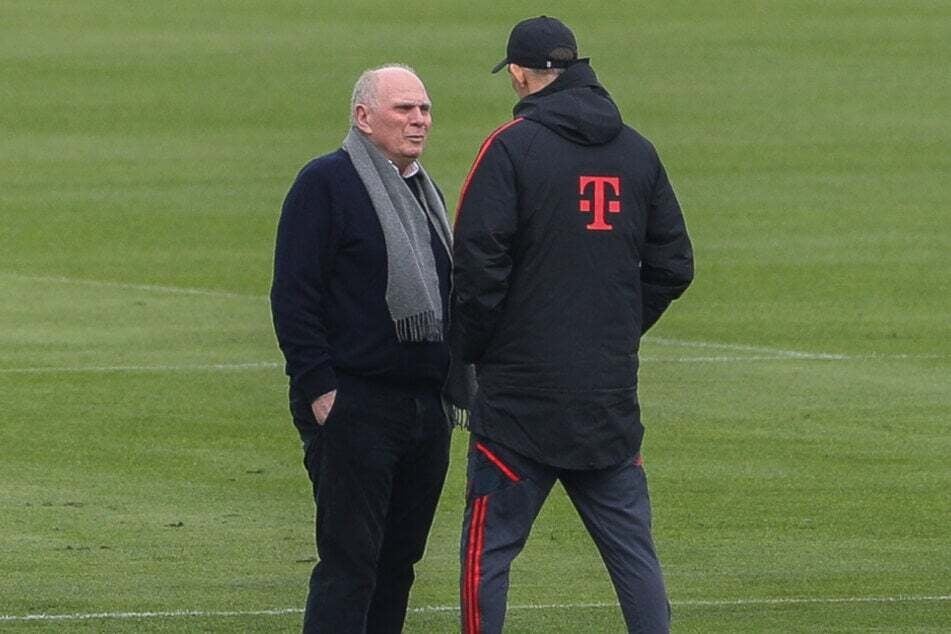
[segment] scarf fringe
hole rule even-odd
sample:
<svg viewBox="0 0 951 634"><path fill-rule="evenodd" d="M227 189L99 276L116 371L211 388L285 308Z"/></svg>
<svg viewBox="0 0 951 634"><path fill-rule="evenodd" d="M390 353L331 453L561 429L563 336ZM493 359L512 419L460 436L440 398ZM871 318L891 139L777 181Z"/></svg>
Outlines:
<svg viewBox="0 0 951 634"><path fill-rule="evenodd" d="M423 311L425 312L394 321L398 340L402 342L440 342L444 340L442 319L438 319L434 311Z"/></svg>
<svg viewBox="0 0 951 634"><path fill-rule="evenodd" d="M454 405L450 405L449 410L449 420L451 427L465 430L469 430L469 411L458 407Z"/></svg>

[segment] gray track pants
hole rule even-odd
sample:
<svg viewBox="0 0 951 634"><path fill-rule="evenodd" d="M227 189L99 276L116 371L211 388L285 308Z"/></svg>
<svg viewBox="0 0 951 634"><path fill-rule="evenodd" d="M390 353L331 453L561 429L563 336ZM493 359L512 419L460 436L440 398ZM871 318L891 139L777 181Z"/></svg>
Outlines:
<svg viewBox="0 0 951 634"><path fill-rule="evenodd" d="M612 468L583 471L558 469L538 463L474 434L469 444L467 502L461 541L461 624L463 634L492 634L501 632L504 621L511 563L523 548L535 519L556 480L561 482L594 541L610 574L629 633L665 633L669 631L669 606L660 566L651 538L651 513L646 479L639 455Z"/></svg>

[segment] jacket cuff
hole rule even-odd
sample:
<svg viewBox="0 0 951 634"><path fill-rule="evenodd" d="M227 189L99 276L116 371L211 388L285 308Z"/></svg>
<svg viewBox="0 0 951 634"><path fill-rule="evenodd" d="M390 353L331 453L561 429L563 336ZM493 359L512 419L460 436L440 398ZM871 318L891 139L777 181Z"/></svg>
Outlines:
<svg viewBox="0 0 951 634"><path fill-rule="evenodd" d="M324 394L337 389L337 377L332 367L328 365L318 367L303 374L295 381L295 388L306 399L308 403L313 403L316 399Z"/></svg>

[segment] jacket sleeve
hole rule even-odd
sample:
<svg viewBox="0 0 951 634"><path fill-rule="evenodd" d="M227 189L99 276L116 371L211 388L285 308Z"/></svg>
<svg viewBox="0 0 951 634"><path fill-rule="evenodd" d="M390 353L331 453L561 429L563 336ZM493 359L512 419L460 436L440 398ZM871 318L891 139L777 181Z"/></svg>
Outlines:
<svg viewBox="0 0 951 634"><path fill-rule="evenodd" d="M507 152L500 141L494 140L478 157L463 188L455 220L453 286L450 339L453 354L466 363L477 363L485 352L500 317L508 290L513 261L511 252L513 239L517 226L517 198L514 168Z"/></svg>
<svg viewBox="0 0 951 634"><path fill-rule="evenodd" d="M673 300L679 297L691 283L694 274L692 248L680 207L663 165L658 158L658 166L653 188L647 222L645 246L642 254L640 275L642 288L642 334L654 325Z"/></svg>
<svg viewBox="0 0 951 634"><path fill-rule="evenodd" d="M322 281L322 271L333 257L331 201L327 186L314 171L305 168L298 177L286 197L278 226L275 252L274 273L270 296L273 321L278 341L286 361L286 371L293 389L312 402L321 395L336 388L337 383L322 310L325 291Z"/></svg>

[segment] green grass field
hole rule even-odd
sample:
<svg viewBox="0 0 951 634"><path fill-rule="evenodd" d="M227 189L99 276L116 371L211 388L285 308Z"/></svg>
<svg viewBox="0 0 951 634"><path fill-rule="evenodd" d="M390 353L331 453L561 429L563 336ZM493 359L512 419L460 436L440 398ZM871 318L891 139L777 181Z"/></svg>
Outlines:
<svg viewBox="0 0 951 634"><path fill-rule="evenodd" d="M267 303L275 226L285 191L306 160L336 148L344 135L351 84L362 69L395 60L414 65L430 88L436 123L424 161L453 204L481 138L509 117L514 98L505 76L489 75L514 21L545 12L566 20L630 123L657 144L685 210L697 253L697 281L644 343L641 380L656 537L673 603L675 632L951 632L951 327L951 5L936 1L792 1L477 4L424 2L405 7L379 2L137 2L0 0L0 632L291 632L297 630L313 553L312 500L286 407L285 384ZM555 490L513 572L507 632L618 632L624 629L604 568L562 491ZM450 475L411 602L407 633L457 631L457 552L463 492L465 435L456 434Z"/></svg>

